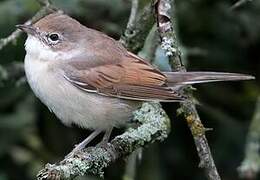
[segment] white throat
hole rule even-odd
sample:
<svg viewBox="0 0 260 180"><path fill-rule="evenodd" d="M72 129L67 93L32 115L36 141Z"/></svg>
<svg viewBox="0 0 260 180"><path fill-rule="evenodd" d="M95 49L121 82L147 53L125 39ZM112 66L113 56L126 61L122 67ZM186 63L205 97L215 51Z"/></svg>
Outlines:
<svg viewBox="0 0 260 180"><path fill-rule="evenodd" d="M42 60L54 60L60 57L60 53L54 51L49 47L45 45L38 39L31 35L28 35L28 37L25 43L25 47L27 54L28 55L32 57L33 59Z"/></svg>
<svg viewBox="0 0 260 180"><path fill-rule="evenodd" d="M31 35L28 35L28 37L25 43L25 48L28 56L30 56L34 59L45 61L52 61L59 60L63 61L68 59L72 59L73 58L81 55L82 51L81 49L76 48L69 51L54 51L48 46L43 43L38 39L35 37Z"/></svg>

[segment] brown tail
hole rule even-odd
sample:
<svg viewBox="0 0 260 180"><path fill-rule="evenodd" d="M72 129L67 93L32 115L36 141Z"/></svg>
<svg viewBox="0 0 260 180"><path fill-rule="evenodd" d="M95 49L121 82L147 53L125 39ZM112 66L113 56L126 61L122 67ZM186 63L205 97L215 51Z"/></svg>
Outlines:
<svg viewBox="0 0 260 180"><path fill-rule="evenodd" d="M248 80L255 79L255 77L250 75L235 73L215 72L164 72L164 75L166 75L169 86L174 85L186 85L200 83L214 82L221 81L229 81Z"/></svg>

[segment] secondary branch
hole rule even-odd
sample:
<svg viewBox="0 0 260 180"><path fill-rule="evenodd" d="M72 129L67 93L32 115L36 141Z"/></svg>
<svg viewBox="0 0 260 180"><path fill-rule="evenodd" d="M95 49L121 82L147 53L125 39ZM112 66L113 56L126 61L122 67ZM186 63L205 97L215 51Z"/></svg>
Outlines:
<svg viewBox="0 0 260 180"><path fill-rule="evenodd" d="M195 106L192 95L186 93L189 97L188 101L182 102L179 112L183 113L186 120L193 136L194 141L197 149L198 154L200 158L200 162L199 167L204 168L207 176L209 180L221 180L219 175L212 156L205 134L205 129L201 121L198 113ZM175 71L186 71L185 67L182 64L181 53L178 47L177 39L173 28L173 24L172 19L170 13L174 12L173 11L173 7L171 6L173 1L169 0L155 0L155 5L157 16L157 24L161 39L162 43L162 47L172 63L172 69Z"/></svg>

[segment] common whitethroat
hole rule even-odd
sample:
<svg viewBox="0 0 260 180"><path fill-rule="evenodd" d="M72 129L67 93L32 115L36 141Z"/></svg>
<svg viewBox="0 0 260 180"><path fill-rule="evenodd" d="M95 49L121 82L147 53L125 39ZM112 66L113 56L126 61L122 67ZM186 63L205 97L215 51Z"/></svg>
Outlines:
<svg viewBox="0 0 260 180"><path fill-rule="evenodd" d="M94 132L74 149L74 152L80 150L94 138L104 130L106 139L108 138L112 128L123 125L131 118L132 112L138 108L143 101L174 102L185 101L185 99L178 91L178 87L191 84L217 81L242 80L254 79L254 76L234 73L210 72L161 72L143 59L125 49L119 42L100 32L86 27L74 19L66 15L59 13L53 13L41 19L33 25L17 25L17 27L29 34L25 44L26 53L25 60L25 71L28 82L35 95L66 125L74 124L80 127L94 130Z"/></svg>

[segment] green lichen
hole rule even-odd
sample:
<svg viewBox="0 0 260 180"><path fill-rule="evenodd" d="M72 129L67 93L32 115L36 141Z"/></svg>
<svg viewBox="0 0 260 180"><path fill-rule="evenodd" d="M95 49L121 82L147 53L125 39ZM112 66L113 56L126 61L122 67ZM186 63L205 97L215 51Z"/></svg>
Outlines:
<svg viewBox="0 0 260 180"><path fill-rule="evenodd" d="M151 143L155 141L160 141L164 140L167 136L169 132L170 128L170 121L168 117L164 111L162 109L160 104L158 103L143 103L142 108L134 112L134 119L143 125L135 129L129 129L128 131L121 135L115 138L112 142L120 142L119 144L123 146L124 152L131 152L136 149L145 145L146 144Z"/></svg>

